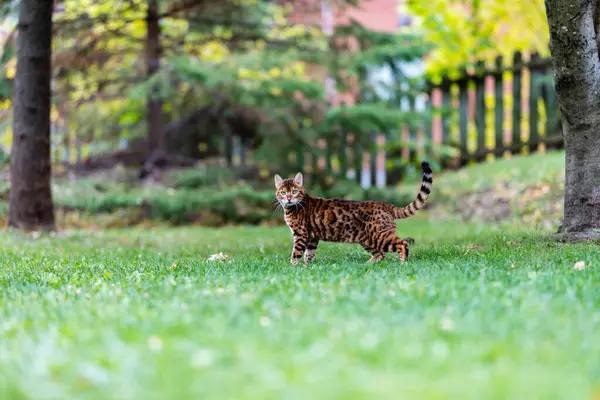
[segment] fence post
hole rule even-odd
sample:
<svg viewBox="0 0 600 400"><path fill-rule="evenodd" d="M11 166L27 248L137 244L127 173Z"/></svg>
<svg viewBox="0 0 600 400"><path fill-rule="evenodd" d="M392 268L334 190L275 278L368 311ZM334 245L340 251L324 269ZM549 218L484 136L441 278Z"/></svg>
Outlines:
<svg viewBox="0 0 600 400"><path fill-rule="evenodd" d="M332 154L333 156L332 147L332 138L328 136L325 140L325 167L328 175L331 176L333 171L332 164Z"/></svg>
<svg viewBox="0 0 600 400"><path fill-rule="evenodd" d="M425 102L425 113L424 119L422 122L424 128L425 144L425 152L427 157L431 157L433 150L433 132L432 125L433 119L428 116L432 113L432 98L433 90L434 89L430 88L426 91L427 95L427 99Z"/></svg>
<svg viewBox="0 0 600 400"><path fill-rule="evenodd" d="M494 83L495 89L495 155L496 159L503 155L504 129L503 125L504 119L504 103L503 61L502 55L495 58L495 79Z"/></svg>
<svg viewBox="0 0 600 400"><path fill-rule="evenodd" d="M338 128L339 144L339 151L340 173L343 179L347 178L348 169L347 146L347 137L346 133L342 128Z"/></svg>
<svg viewBox="0 0 600 400"><path fill-rule="evenodd" d="M513 154L520 154L521 136L521 92L522 62L522 57L521 52L518 51L514 53L513 60L513 72L512 85L513 83L512 92L513 97L512 110L512 136Z"/></svg>
<svg viewBox="0 0 600 400"><path fill-rule="evenodd" d="M296 151L296 170L305 174L306 174L305 167L304 162L305 164L304 155L304 146L300 145L299 146Z"/></svg>
<svg viewBox="0 0 600 400"><path fill-rule="evenodd" d="M475 80L476 84L475 93L476 98L475 101L475 118L477 134L477 148L476 153L478 154L477 159L484 159L485 157L483 154L485 150L486 128L486 113L485 90L485 64L480 60L476 65L476 76Z"/></svg>
<svg viewBox="0 0 600 400"><path fill-rule="evenodd" d="M529 139L530 145L528 146L530 154L531 153L537 152L539 144L538 117L538 96L539 92L536 84L536 80L537 73L536 68L539 63L540 58L538 53L532 53L529 64L530 85L529 92Z"/></svg>
<svg viewBox="0 0 600 400"><path fill-rule="evenodd" d="M417 130L415 125L414 120L410 119L408 124L409 134L409 141L411 142L411 146L409 158L410 162L414 162L416 160L417 148ZM414 95L408 95L409 109L409 113L414 113L415 109L415 104L416 100Z"/></svg>
<svg viewBox="0 0 600 400"><path fill-rule="evenodd" d="M460 142L460 148L461 158L460 165L465 165L468 159L468 76L466 70L462 70L462 77L459 83L459 120Z"/></svg>
<svg viewBox="0 0 600 400"><path fill-rule="evenodd" d="M361 179L363 167L363 153L362 146L359 135L354 134L354 166L356 173L355 180L356 178L357 183L361 184Z"/></svg>
<svg viewBox="0 0 600 400"><path fill-rule="evenodd" d="M449 136L450 132L449 125L449 114L451 107L451 100L450 96L451 84L450 86L451 81L446 77L444 77L441 84L440 89L442 93L442 109L441 140L443 145L447 145L449 142Z"/></svg>
<svg viewBox="0 0 600 400"><path fill-rule="evenodd" d="M555 133L561 134L561 132L557 132L562 129L560 118L557 111L559 111L557 102L556 93L553 85L544 84L545 96L546 123L545 128L545 140L553 137ZM549 150L555 150L558 146L548 143L546 148Z"/></svg>
<svg viewBox="0 0 600 400"><path fill-rule="evenodd" d="M230 131L224 134L224 143L225 153L226 163L227 167L232 167L233 165L233 137Z"/></svg>
<svg viewBox="0 0 600 400"><path fill-rule="evenodd" d="M312 171L312 176L313 182L317 182L315 178L317 174L317 171L319 171L319 151L318 140L317 143L314 145L313 150L311 153Z"/></svg>
<svg viewBox="0 0 600 400"><path fill-rule="evenodd" d="M245 167L247 164L247 153L250 147L251 140L245 139L246 140L242 140L241 144L240 161L241 166Z"/></svg>
<svg viewBox="0 0 600 400"><path fill-rule="evenodd" d="M378 153L377 138L377 134L371 130L369 133L369 139L373 146L369 150L370 179L371 183L376 182L377 158Z"/></svg>

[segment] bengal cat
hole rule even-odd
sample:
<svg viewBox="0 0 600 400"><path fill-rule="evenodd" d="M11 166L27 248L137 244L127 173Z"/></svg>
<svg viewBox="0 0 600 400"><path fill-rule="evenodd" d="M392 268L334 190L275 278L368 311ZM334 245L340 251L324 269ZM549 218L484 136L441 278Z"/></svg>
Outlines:
<svg viewBox="0 0 600 400"><path fill-rule="evenodd" d="M282 179L279 175L275 175L276 198L284 209L285 220L293 234L293 249L290 264L295 265L301 260L303 253L305 262L309 264L314 260L319 241L354 243L359 244L371 254L370 263L382 260L387 252L397 252L402 262L408 260L408 242L396 236L396 220L410 217L423 207L432 189L432 171L428 162L422 162L422 181L420 190L415 200L405 207L399 207L385 202L373 201L357 201L311 197L306 192L303 186L303 176L299 172L294 178Z"/></svg>

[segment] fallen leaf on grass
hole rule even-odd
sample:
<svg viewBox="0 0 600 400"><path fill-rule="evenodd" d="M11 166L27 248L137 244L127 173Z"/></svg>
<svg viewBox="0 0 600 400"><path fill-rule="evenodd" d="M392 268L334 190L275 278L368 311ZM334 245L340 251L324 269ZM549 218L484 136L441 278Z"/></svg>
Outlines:
<svg viewBox="0 0 600 400"><path fill-rule="evenodd" d="M445 317L440 320L440 327L443 331L447 332L451 332L455 330L455 327L454 322L451 318L447 317Z"/></svg>
<svg viewBox="0 0 600 400"><path fill-rule="evenodd" d="M583 261L579 261L575 263L573 267L574 269L580 271L585 269L585 262Z"/></svg>
<svg viewBox="0 0 600 400"><path fill-rule="evenodd" d="M153 352L157 352L162 350L163 346L163 343L159 336L150 336L148 339L148 345L149 349Z"/></svg>
<svg viewBox="0 0 600 400"><path fill-rule="evenodd" d="M230 258L226 255L221 252L219 252L219 253L211 255L208 259L208 261L212 262L219 261L230 261Z"/></svg>
<svg viewBox="0 0 600 400"><path fill-rule="evenodd" d="M209 349L200 349L192 356L191 363L194 368L205 368L214 363L215 355L213 351Z"/></svg>
<svg viewBox="0 0 600 400"><path fill-rule="evenodd" d="M483 249L484 247L483 245L477 244L470 244L468 247L469 250L478 249Z"/></svg>
<svg viewBox="0 0 600 400"><path fill-rule="evenodd" d="M466 251L465 250L465 255L469 253L471 251L475 250L475 251L484 249L484 246L479 244L470 244L469 246L468 244Z"/></svg>

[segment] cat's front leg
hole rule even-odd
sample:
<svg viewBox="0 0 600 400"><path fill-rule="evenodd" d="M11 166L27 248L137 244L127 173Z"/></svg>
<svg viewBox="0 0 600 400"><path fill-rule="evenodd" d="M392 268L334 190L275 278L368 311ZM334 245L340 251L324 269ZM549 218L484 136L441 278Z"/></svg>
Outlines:
<svg viewBox="0 0 600 400"><path fill-rule="evenodd" d="M304 253L306 249L308 241L308 236L305 232L297 231L298 232L293 232L294 236L294 240L292 253L291 258L291 265L297 265L300 260L301 260Z"/></svg>
<svg viewBox="0 0 600 400"><path fill-rule="evenodd" d="M315 257L317 248L319 244L319 239L312 237L314 238L311 238L307 246L304 258L305 263L309 264L313 262Z"/></svg>

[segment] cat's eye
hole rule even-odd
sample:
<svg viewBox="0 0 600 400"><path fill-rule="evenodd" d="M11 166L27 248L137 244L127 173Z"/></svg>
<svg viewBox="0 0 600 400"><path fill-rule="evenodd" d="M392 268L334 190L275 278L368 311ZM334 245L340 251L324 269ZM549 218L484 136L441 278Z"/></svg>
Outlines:
<svg viewBox="0 0 600 400"><path fill-rule="evenodd" d="M295 195L298 193L298 190L292 190L292 194Z"/></svg>
<svg viewBox="0 0 600 400"><path fill-rule="evenodd" d="M283 195L287 194L286 193L283 189L280 193Z"/></svg>

